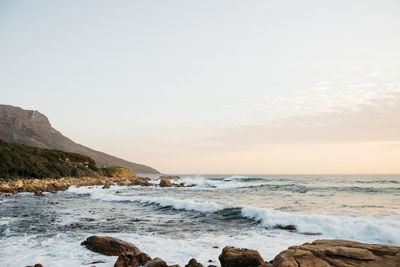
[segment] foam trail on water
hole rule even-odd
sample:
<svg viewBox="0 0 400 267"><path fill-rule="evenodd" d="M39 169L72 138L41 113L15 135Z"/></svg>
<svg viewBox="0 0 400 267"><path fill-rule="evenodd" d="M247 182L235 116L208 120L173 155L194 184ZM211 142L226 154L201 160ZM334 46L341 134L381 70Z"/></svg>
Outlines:
<svg viewBox="0 0 400 267"><path fill-rule="evenodd" d="M247 206L235 206L205 201L198 201L190 199L178 199L167 197L154 197L135 195L117 195L112 192L98 188L90 189L79 188L68 191L79 193L88 192L92 199L107 201L134 202L157 205L163 207L170 207L177 210L196 211L206 213L213 213L227 209L235 208L240 210L240 216L257 221L264 227L271 228L278 226L295 225L298 232L322 233L324 238L332 238L351 239L366 242L375 242L392 244L396 245L400 245L400 216L394 215L379 219L371 216L347 217L315 214L290 213L268 208L262 208Z"/></svg>

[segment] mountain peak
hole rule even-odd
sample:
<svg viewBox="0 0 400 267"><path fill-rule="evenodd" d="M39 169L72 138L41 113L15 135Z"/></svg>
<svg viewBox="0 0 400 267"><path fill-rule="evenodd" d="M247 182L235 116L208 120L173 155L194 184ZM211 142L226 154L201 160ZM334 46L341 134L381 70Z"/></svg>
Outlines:
<svg viewBox="0 0 400 267"><path fill-rule="evenodd" d="M76 143L62 134L52 127L47 117L43 114L37 111L31 110L25 110L19 107L8 105L0 105L0 137L8 142L12 142L49 149L56 149L68 152L73 152L89 156L94 159L99 166L119 166L129 168L134 172L139 173L158 173L158 171L148 166L131 162L97 151Z"/></svg>

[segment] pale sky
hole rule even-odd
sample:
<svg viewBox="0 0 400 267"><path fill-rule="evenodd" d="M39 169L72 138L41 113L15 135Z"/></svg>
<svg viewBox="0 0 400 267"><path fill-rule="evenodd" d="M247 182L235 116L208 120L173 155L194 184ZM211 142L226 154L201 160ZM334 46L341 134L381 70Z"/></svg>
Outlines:
<svg viewBox="0 0 400 267"><path fill-rule="evenodd" d="M79 1L36 1L0 0L0 103L38 110L47 116L54 127L76 142L134 162L146 164L166 173L264 173L268 174L315 173L400 173L400 1L370 0L292 1L205 0Z"/></svg>

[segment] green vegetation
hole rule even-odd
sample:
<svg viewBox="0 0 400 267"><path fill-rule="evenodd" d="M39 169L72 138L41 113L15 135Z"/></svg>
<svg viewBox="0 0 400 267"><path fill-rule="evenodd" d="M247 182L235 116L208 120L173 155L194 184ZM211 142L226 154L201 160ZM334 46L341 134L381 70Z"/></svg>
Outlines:
<svg viewBox="0 0 400 267"><path fill-rule="evenodd" d="M80 177L89 176L93 177L104 176L110 176L117 171L117 167L97 168L93 159L89 157L75 153L66 152L55 150L37 148L15 143L9 143L0 139L0 178L48 178L73 177Z"/></svg>

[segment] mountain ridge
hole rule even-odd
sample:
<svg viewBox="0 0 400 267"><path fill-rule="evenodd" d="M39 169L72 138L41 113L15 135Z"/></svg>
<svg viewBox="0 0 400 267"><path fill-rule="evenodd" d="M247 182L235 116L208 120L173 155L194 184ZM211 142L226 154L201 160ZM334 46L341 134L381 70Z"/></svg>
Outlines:
<svg viewBox="0 0 400 267"><path fill-rule="evenodd" d="M158 171L151 167L141 164L131 162L90 148L80 144L76 143L52 127L47 117L38 111L28 110L13 106L0 104L0 137L6 141L37 147L48 149L56 149L64 151L77 153L91 157L96 161L96 165L101 166L119 166L128 168L137 173L159 173Z"/></svg>

